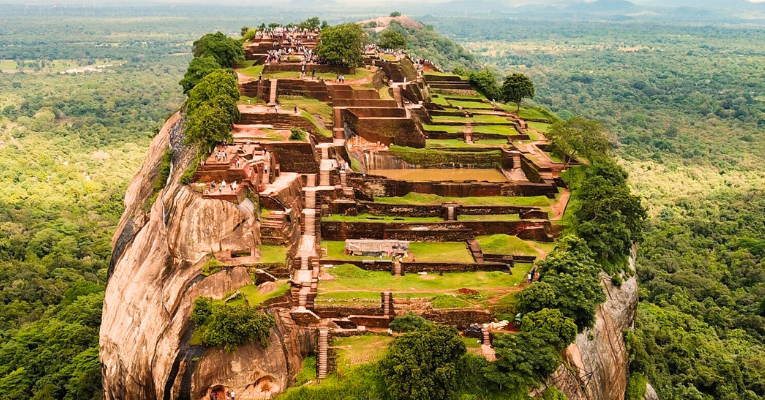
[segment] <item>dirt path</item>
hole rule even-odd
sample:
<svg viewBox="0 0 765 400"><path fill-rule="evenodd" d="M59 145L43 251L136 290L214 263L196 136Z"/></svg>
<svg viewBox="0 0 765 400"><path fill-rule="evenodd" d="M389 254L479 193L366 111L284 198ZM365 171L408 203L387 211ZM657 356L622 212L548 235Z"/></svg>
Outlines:
<svg viewBox="0 0 765 400"><path fill-rule="evenodd" d="M536 244L530 241L526 241L526 242L529 246L533 248L540 253L539 259L545 259L548 254L547 252L540 248L535 245Z"/></svg>
<svg viewBox="0 0 765 400"><path fill-rule="evenodd" d="M570 198L570 192L568 189L564 189L564 190L560 197L558 202L551 207L555 214L555 216L550 220L561 220L562 218Z"/></svg>

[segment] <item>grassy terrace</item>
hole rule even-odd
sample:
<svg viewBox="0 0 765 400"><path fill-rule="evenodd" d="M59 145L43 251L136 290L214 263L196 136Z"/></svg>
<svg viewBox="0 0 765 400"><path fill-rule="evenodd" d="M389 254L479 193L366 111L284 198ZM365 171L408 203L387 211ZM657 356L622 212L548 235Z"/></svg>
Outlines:
<svg viewBox="0 0 765 400"><path fill-rule="evenodd" d="M529 242L523 240L515 236L499 234L497 235L491 235L477 236L476 239L481 247L483 253L488 254L506 254L532 256L540 256L540 252L536 249L535 250L536 243L532 242L534 246L530 245ZM546 253L548 251L542 248Z"/></svg>
<svg viewBox="0 0 765 400"><path fill-rule="evenodd" d="M453 108L457 108L461 107L464 109L479 109L484 110L488 109L489 110L493 109L492 104L488 103L481 102L480 100L474 101L469 101L447 100Z"/></svg>
<svg viewBox="0 0 765 400"><path fill-rule="evenodd" d="M320 284L317 302L330 301L334 304L347 302L348 304L369 303L380 303L380 291L391 290L395 298L431 298L435 308L448 308L478 306L489 307L491 301L517 290L517 286L523 281L531 266L530 264L520 264L513 269L511 274L503 272L463 272L447 273L442 276L435 274L420 275L416 274L407 274L396 278L386 271L366 271L352 265L345 264L324 270L336 278L331 281L324 281ZM473 299L462 296L455 296L460 288L471 288L479 291L481 297Z"/></svg>
<svg viewBox="0 0 765 400"><path fill-rule="evenodd" d="M354 222L383 222L387 223L404 222L441 222L444 220L439 217L411 217L385 216L380 216L368 214L360 214L356 216L348 216L335 214L328 217L323 217L321 221L331 221Z"/></svg>
<svg viewBox="0 0 765 400"><path fill-rule="evenodd" d="M337 357L335 363L338 374L346 372L352 367L356 365L378 361L385 351L388 345L394 337L370 334L365 335L345 337L338 337L332 340L331 346L335 349Z"/></svg>
<svg viewBox="0 0 765 400"><path fill-rule="evenodd" d="M323 120L331 122L333 117L333 108L326 103L319 100L300 96L279 96L279 102L283 109L291 110L295 105L301 110L306 111L311 114L315 114L321 116Z"/></svg>
<svg viewBox="0 0 765 400"><path fill-rule="evenodd" d="M409 249L418 262L443 262L466 263L473 263L474 259L468 250L465 242L447 242L439 243L417 242L410 242ZM327 249L327 254L325 258L345 260L356 260L373 259L376 257L366 256L355 256L344 254L345 246L345 241L322 241L321 247Z"/></svg>
<svg viewBox="0 0 765 400"><path fill-rule="evenodd" d="M500 147L504 145L508 145L507 139L488 139L476 140L473 144L469 144L459 139L428 139L426 142L426 148L464 148L489 147Z"/></svg>
<svg viewBox="0 0 765 400"><path fill-rule="evenodd" d="M259 293L257 285L248 285L238 289L241 295L241 296L234 300L228 302L227 305L234 306L245 303L245 298L250 306L256 306L267 300L283 295L289 290L290 286L288 280L285 279L276 281L276 289L268 293L263 294ZM228 297L231 294L227 294L224 298Z"/></svg>
<svg viewBox="0 0 765 400"><path fill-rule="evenodd" d="M420 275L416 274L407 274L403 276L397 277L386 271L367 271L349 264L344 264L326 270L336 278L328 282L321 282L319 293L337 291L372 291L376 293L375 299L380 299L379 293L386 290L415 294L420 296L432 293L455 291L461 288L478 288L482 290L505 289L516 286L523 278L520 273L509 274L502 272L461 272L447 273L442 276L435 274Z"/></svg>
<svg viewBox="0 0 765 400"><path fill-rule="evenodd" d="M507 125L481 125L477 126L473 126L473 132L477 133L490 134L501 136L515 135L518 134L516 130ZM428 125L426 124L422 127L427 131L437 131L451 133L462 133L467 130L467 126L443 125Z"/></svg>
<svg viewBox="0 0 765 400"><path fill-rule="evenodd" d="M447 202L454 202L465 205L491 205L514 206L526 206L549 207L554 201L544 196L522 197L491 196L483 197L444 197L431 194L410 193L401 197L376 197L375 201L380 203L397 204L409 204L438 205Z"/></svg>
<svg viewBox="0 0 765 400"><path fill-rule="evenodd" d="M465 123L469 122L482 123L507 124L511 123L509 120L503 117L496 115L486 115L474 114L472 117L468 118L456 116L444 115L433 116L432 119L435 122L452 122Z"/></svg>
<svg viewBox="0 0 765 400"><path fill-rule="evenodd" d="M258 263L267 264L285 263L286 258L288 251L288 246L272 245L261 245L259 249L261 253L261 257Z"/></svg>
<svg viewBox="0 0 765 400"><path fill-rule="evenodd" d="M390 150L391 154L399 157L409 163L421 166L434 166L451 164L492 165L498 165L501 157L499 149L495 151L471 152L467 151L463 152L454 152L437 150L432 148L419 149L401 146L391 145ZM468 146L465 150L469 150Z"/></svg>

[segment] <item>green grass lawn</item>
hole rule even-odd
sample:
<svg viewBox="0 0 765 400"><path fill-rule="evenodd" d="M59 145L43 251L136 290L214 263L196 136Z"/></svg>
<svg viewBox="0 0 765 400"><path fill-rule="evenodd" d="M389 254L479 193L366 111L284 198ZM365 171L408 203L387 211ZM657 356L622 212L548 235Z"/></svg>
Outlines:
<svg viewBox="0 0 765 400"><path fill-rule="evenodd" d="M481 247L483 253L490 254L506 254L532 256L539 256L540 253L523 240L515 236L499 234L497 235L491 235L477 236L476 239Z"/></svg>
<svg viewBox="0 0 765 400"><path fill-rule="evenodd" d="M392 95L390 94L389 87L387 86L383 86L378 90L380 98L381 99L394 99Z"/></svg>
<svg viewBox="0 0 765 400"><path fill-rule="evenodd" d="M342 264L324 271L336 277L333 281L322 281L319 287L319 297L354 298L360 292L365 292L373 293L378 302L380 298L380 292L388 290L396 292L409 292L410 295L418 297L430 297L437 296L441 292L445 293L463 288L479 289L487 292L514 287L524 278L525 273L486 272L482 271L474 272L460 272L446 273L442 276L435 274L420 275L416 274L407 274L396 278L388 271L367 271L348 264ZM355 296L347 297L342 296L350 292Z"/></svg>
<svg viewBox="0 0 765 400"><path fill-rule="evenodd" d="M450 104L443 96L439 95L435 95L431 96L431 102L438 105L446 107L452 106Z"/></svg>
<svg viewBox="0 0 765 400"><path fill-rule="evenodd" d="M487 147L497 147L509 144L506 139L484 139L475 141L473 144L469 144L459 139L428 139L426 142L426 147L431 148L464 148Z"/></svg>
<svg viewBox="0 0 765 400"><path fill-rule="evenodd" d="M545 152L545 153L553 162L558 163L563 163L565 162L562 157L559 156L553 152Z"/></svg>
<svg viewBox="0 0 765 400"><path fill-rule="evenodd" d="M330 345L334 348L336 355L335 365L338 372L342 374L352 368L353 366L378 361L385 352L393 337L380 335L366 334L367 335L334 338Z"/></svg>
<svg viewBox="0 0 765 400"><path fill-rule="evenodd" d="M413 192L401 197L379 197L375 198L376 202L392 204L441 204L445 202L455 202L465 205L505 205L526 206L549 207L553 202L545 196L521 197L494 196L480 197L444 197L436 195L416 193Z"/></svg>
<svg viewBox="0 0 765 400"><path fill-rule="evenodd" d="M466 130L466 126L462 125L463 126L445 125L432 125L424 124L423 127L426 131L437 131L451 133L461 133Z"/></svg>
<svg viewBox="0 0 765 400"><path fill-rule="evenodd" d="M309 120L316 127L317 131L321 136L331 138L333 134L331 130L323 128L321 126L317 121L315 117L310 112L300 109L301 116Z"/></svg>
<svg viewBox="0 0 765 400"><path fill-rule="evenodd" d="M472 303L466 300L451 294L447 294L434 297L431 301L432 307L436 309L457 308L464 308L471 307Z"/></svg>
<svg viewBox="0 0 765 400"><path fill-rule="evenodd" d="M492 215L458 215L458 221L516 221L520 220L519 214L496 214Z"/></svg>
<svg viewBox="0 0 765 400"><path fill-rule="evenodd" d="M264 65L260 64L261 65L255 65L255 60L249 60L237 65L237 72L241 73L241 74L256 78L260 75L264 68Z"/></svg>
<svg viewBox="0 0 765 400"><path fill-rule="evenodd" d="M506 125L482 125L473 127L473 132L480 133L501 135L506 136L519 134L516 130L510 126Z"/></svg>
<svg viewBox="0 0 765 400"><path fill-rule="evenodd" d="M461 107L464 109L480 109L484 110L488 109L489 110L494 109L490 103L485 103L477 101L468 101L448 100L452 107L457 108Z"/></svg>
<svg viewBox="0 0 765 400"><path fill-rule="evenodd" d="M432 119L435 122L456 122L465 123L469 122L484 123L505 124L509 124L509 120L500 116L494 115L484 115L474 114L471 118L467 118L463 117L445 115L433 116Z"/></svg>
<svg viewBox="0 0 765 400"><path fill-rule="evenodd" d="M298 79L301 73L294 71L285 71L283 72L268 72L263 75L264 79ZM365 68L356 68L355 73L345 75L346 80L354 80L366 78L371 74L371 71ZM323 79L327 81L333 81L337 78L337 73L331 72L322 72L315 75L315 79ZM310 77L310 73L306 74Z"/></svg>
<svg viewBox="0 0 765 400"><path fill-rule="evenodd" d="M333 108L326 103L316 99L301 97L281 96L278 101L284 109L289 110L296 106L302 111L306 111L312 115L320 115L325 122L330 123L333 121Z"/></svg>
<svg viewBox="0 0 765 400"><path fill-rule="evenodd" d="M449 242L439 243L417 242L411 242L409 248L418 262L441 262L470 263L474 262L472 255L467 249L465 242ZM345 260L352 260L375 259L375 257L369 256L355 256L344 254L345 248L345 241L321 241L321 247L327 249L327 258Z"/></svg>
<svg viewBox="0 0 765 400"><path fill-rule="evenodd" d="M259 263L267 264L280 263L285 263L286 257L289 250L287 246L273 245L261 245L259 249L261 253L261 257Z"/></svg>
<svg viewBox="0 0 765 400"><path fill-rule="evenodd" d="M549 132L549 128L551 127L551 124L544 123L531 121L527 123L528 128L533 129L543 134Z"/></svg>
<svg viewBox="0 0 765 400"><path fill-rule="evenodd" d="M379 216L368 214L360 214L356 216L348 216L335 214L328 217L322 218L322 221L332 221L355 222L384 222L388 223L403 222L441 222L444 220L439 217L411 217L385 216Z"/></svg>
<svg viewBox="0 0 765 400"><path fill-rule="evenodd" d="M265 301L285 294L289 290L290 286L288 280L285 279L276 281L276 289L268 293L263 294L259 293L257 285L250 285L244 286L238 289L242 296L225 304L231 306L235 306L241 304L245 304L245 298L250 306L257 306Z"/></svg>

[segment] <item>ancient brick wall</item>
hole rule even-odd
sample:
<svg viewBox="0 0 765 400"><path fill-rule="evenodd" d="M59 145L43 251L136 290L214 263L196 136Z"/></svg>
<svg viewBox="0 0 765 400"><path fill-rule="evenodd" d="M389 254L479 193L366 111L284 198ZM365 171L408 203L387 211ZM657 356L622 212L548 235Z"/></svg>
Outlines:
<svg viewBox="0 0 765 400"><path fill-rule="evenodd" d="M263 145L270 153L274 154L276 161L279 165L282 172L294 172L306 174L319 173L319 159L312 143L306 142L280 142L277 144L264 143Z"/></svg>
<svg viewBox="0 0 765 400"><path fill-rule="evenodd" d="M468 221L446 222L420 223L410 222L406 223L360 222L330 221L324 220L321 224L322 237L326 240L367 239L391 239L417 241L431 241L436 242L463 241L477 235L486 235L501 234L516 235L530 228L540 228L545 234L550 233L551 225L550 221L530 220L508 221Z"/></svg>
<svg viewBox="0 0 765 400"><path fill-rule="evenodd" d="M442 309L438 310L428 310L422 313L421 316L429 320L439 323L457 327L459 329L465 329L471 324L476 323L480 324L485 323L492 322L494 318L491 312L483 310L467 309Z"/></svg>

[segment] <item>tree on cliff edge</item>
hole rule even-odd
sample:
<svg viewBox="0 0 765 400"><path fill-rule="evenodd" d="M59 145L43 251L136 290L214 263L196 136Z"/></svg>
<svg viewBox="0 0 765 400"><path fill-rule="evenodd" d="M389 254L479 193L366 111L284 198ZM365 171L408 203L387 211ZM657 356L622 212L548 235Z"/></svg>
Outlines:
<svg viewBox="0 0 765 400"><path fill-rule="evenodd" d="M533 98L535 94L534 84L525 74L519 73L514 73L514 74L507 76L501 89L501 92L503 100L513 102L517 104L517 111L520 111L520 106L524 98Z"/></svg>
<svg viewBox="0 0 765 400"><path fill-rule="evenodd" d="M405 49L407 46L407 42L405 37L399 33L393 30L387 29L380 34L377 40L377 46L384 49L391 49L396 50Z"/></svg>
<svg viewBox="0 0 765 400"><path fill-rule="evenodd" d="M244 60L244 50L241 43L237 40L229 37L220 32L205 35L193 43L193 53L195 57L202 57L206 56L213 57L218 64L225 68L232 68L236 63Z"/></svg>
<svg viewBox="0 0 765 400"><path fill-rule="evenodd" d="M360 25L353 23L346 23L322 29L320 38L320 42L316 49L318 56L325 61L331 64L338 65L344 65L353 68L363 65L362 50L363 46L366 44L367 36Z"/></svg>
<svg viewBox="0 0 765 400"><path fill-rule="evenodd" d="M187 143L199 145L202 152L209 152L216 143L231 141L231 129L234 123L239 117L237 102L239 98L238 83L232 71L220 69L205 76L188 94L186 112L187 116L185 128L186 139Z"/></svg>

